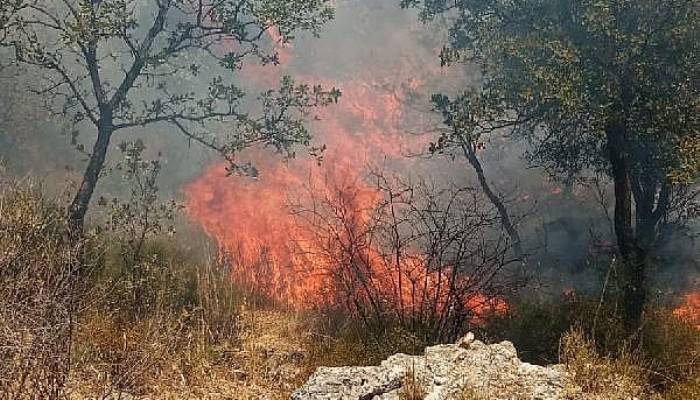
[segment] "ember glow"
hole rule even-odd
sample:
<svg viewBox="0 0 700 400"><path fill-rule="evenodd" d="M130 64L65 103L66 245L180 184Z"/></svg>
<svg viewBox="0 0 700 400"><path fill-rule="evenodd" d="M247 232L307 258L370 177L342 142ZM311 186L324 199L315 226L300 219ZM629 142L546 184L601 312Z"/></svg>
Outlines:
<svg viewBox="0 0 700 400"><path fill-rule="evenodd" d="M313 128L320 142L327 147L321 164L311 157L300 157L285 161L259 150L246 153L260 172L259 179L226 176L225 164L213 165L185 189L188 212L218 244L235 281L272 299L298 309L343 303L346 299L336 290L338 269L327 259L319 256L314 246L315 239L293 214L289 205L305 199L303 193L350 199L360 225L379 200L379 194L365 179L367 167L393 163L409 170L414 162L404 156L427 149L426 137L407 135L401 128L402 121L413 118L416 113L407 106L411 94L423 88L431 72L408 61L404 64L415 67L377 69L354 75L352 79L340 81L313 76L294 75L299 80L341 88L343 93L339 105L321 111ZM435 298L437 308L454 307L447 295L447 276L430 272L419 253L403 262L401 268L388 269L376 249L368 248L362 255L369 275L384 301L399 308L406 307L417 297ZM507 307L503 300L491 299L476 292L461 304L478 315L494 312L504 312ZM258 74L258 67L242 71L252 79L260 79L263 84L270 80L270 72ZM292 47L280 47L282 68L293 56ZM271 38L279 44L281 38L271 33ZM401 282L421 282L417 285L401 285ZM464 277L464 285L468 285L468 277Z"/></svg>
<svg viewBox="0 0 700 400"><path fill-rule="evenodd" d="M700 293L691 293L685 295L683 303L679 306L673 310L674 316L693 325L698 329L700 329Z"/></svg>

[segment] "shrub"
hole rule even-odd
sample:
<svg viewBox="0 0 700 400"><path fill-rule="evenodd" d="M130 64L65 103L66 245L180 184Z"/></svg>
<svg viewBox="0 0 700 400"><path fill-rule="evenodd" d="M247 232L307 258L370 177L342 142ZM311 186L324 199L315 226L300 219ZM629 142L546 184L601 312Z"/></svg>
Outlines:
<svg viewBox="0 0 700 400"><path fill-rule="evenodd" d="M665 400L679 400L696 399L700 398L700 377L697 376L692 379L684 381L679 382L669 387L668 391L661 397Z"/></svg>
<svg viewBox="0 0 700 400"><path fill-rule="evenodd" d="M648 311L642 333L643 337L642 347L645 358L649 360L650 368L653 372L650 377L651 383L657 390L665 391L676 385L681 385L687 389L694 386L696 391L698 388L697 383L700 377L700 331L694 326L678 319L667 308Z"/></svg>
<svg viewBox="0 0 700 400"><path fill-rule="evenodd" d="M10 182L6 184L0 196L0 322L0 392L11 398L22 399L38 398L55 399L63 397L66 391L66 383L71 364L72 336L79 308L88 301L90 282L87 278L96 264L92 264L91 254L100 254L90 241L77 242L68 238L66 221L62 210L42 197L38 188L30 183L19 184ZM80 263L78 263L78 249L82 249Z"/></svg>
<svg viewBox="0 0 700 400"><path fill-rule="evenodd" d="M294 209L304 236L304 252L312 255L310 275L323 277L325 287L329 288L328 300L363 325L366 332L383 331L386 325L400 324L404 330L419 331L437 341L454 341L479 314L481 309L499 307L483 300L497 298L513 286L502 273L516 264L509 255L510 247L494 209L483 206L481 192L472 188L440 188L425 182L414 183L376 173L372 175L374 197L367 199L368 190L342 187L320 192L309 191L308 207L298 206Z"/></svg>
<svg viewBox="0 0 700 400"><path fill-rule="evenodd" d="M560 342L563 335L573 327L578 326L585 330L588 336L594 338L596 344L602 352L611 352L621 347L626 339L621 319L610 304L599 304L597 299L576 295L567 294L556 297L539 299L513 304L505 314L493 314L486 319L484 324L479 330L480 335L489 341L496 342L507 340L513 342L523 360L538 364L553 364L559 361Z"/></svg>
<svg viewBox="0 0 700 400"><path fill-rule="evenodd" d="M413 354L421 354L427 345L433 344L418 332L411 332L405 329L399 324L387 323L382 331L375 330L371 333L364 329L364 325L349 318L341 311L326 311L324 315L311 320L316 334L311 338L315 341L309 346L311 350L308 368L312 370L319 366L376 365L391 355L398 353Z"/></svg>
<svg viewBox="0 0 700 400"><path fill-rule="evenodd" d="M634 348L623 327L622 319L615 311L614 305L600 302L596 299L581 296L565 295L556 298L531 301L513 305L505 315L495 315L488 318L480 333L490 341L508 340L513 342L523 360L543 364L550 364L562 361L568 364L582 381L583 386L595 392L609 391L618 394L634 388L654 391L671 399L686 398L697 391L700 384L700 332L693 325L678 319L667 308L649 305ZM620 388L610 386L610 380L616 380L618 375L623 376Z"/></svg>
<svg viewBox="0 0 700 400"><path fill-rule="evenodd" d="M88 389L90 394L103 398L125 394L140 395L152 393L152 387L173 386L173 382L188 385L196 381L203 373L205 357L204 349L191 333L189 315L161 314L153 314L136 322L122 320L116 311L95 310L85 315L78 331L77 342L76 366L79 370L83 389Z"/></svg>
<svg viewBox="0 0 700 400"><path fill-rule="evenodd" d="M129 295L133 293L131 276L122 273L124 265L119 257L111 258L109 271L102 276L98 285L101 299L82 315L77 337L78 348L75 359L82 381L86 382L90 393L102 397L127 393L133 395L153 394L155 388L177 388L180 392L207 378L213 365L218 362L216 346L238 341L238 316L241 300L240 294L221 265L200 261L157 238L145 243L141 259L140 302L135 303Z"/></svg>
<svg viewBox="0 0 700 400"><path fill-rule="evenodd" d="M218 263L205 262L177 249L172 240L154 237L144 241L139 250L138 282L134 280L133 259L125 258L120 236L94 228L80 242L68 235L65 210L43 197L38 187L29 183L6 183L0 196L0 349L0 397L20 399L62 399L74 394L102 398L121 393L138 394L153 393L156 387L190 385L208 376L209 366L217 361L215 346L237 341L237 315L242 296Z"/></svg>

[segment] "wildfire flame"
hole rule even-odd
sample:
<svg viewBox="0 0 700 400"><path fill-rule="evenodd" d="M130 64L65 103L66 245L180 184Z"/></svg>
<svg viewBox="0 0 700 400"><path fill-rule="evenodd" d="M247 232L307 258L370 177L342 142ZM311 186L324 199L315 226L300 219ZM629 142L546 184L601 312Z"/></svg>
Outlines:
<svg viewBox="0 0 700 400"><path fill-rule="evenodd" d="M261 178L227 177L223 164L214 165L185 188L187 211L218 244L223 254L228 257L233 279L266 295L298 309L327 304L339 304L344 301L333 288L332 278L334 266L314 254L314 249L308 247L313 240L308 231L301 228L290 211L290 200L304 188L320 193L337 193L339 187L343 193L351 193L361 223L364 210L371 210L379 200L379 193L363 179L366 165L405 161L405 153L428 147L424 137L405 135L400 127L410 112L406 107L407 97L425 85L420 73L406 74L387 69L373 72L367 79L356 78L340 82L308 77L302 79L342 88L342 106L321 111L316 129L327 148L320 166L314 159L301 157L285 161L253 149L247 153L261 172ZM445 276L431 274L419 254L405 261L399 273L380 268L379 252L370 248L364 255L373 280L378 281L377 287L387 289L381 296L398 307L409 303L412 296L427 295L438 298L439 308L448 306L439 289L447 285ZM463 305L478 315L494 312L504 312L507 307L505 301L474 293ZM400 294L380 282L422 282L418 287L406 285ZM259 74L258 68L243 70L247 77L268 83L269 73ZM281 63L288 63L292 56L292 46L279 47ZM281 39L270 29L271 39L280 46Z"/></svg>
<svg viewBox="0 0 700 400"><path fill-rule="evenodd" d="M674 316L693 325L698 329L700 329L700 293L691 293L684 296L684 302L679 306L673 310Z"/></svg>

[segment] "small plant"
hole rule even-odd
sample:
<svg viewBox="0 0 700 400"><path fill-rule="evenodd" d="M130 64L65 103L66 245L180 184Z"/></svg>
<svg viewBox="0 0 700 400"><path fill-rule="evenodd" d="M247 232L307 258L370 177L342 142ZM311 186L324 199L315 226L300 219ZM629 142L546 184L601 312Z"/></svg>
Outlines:
<svg viewBox="0 0 700 400"><path fill-rule="evenodd" d="M459 396L456 400L486 400L489 398L483 394L479 391L473 388L469 387L465 387L462 391Z"/></svg>
<svg viewBox="0 0 700 400"><path fill-rule="evenodd" d="M159 260L145 256L145 247L149 239L165 233L171 236L175 233L174 222L178 211L182 209L181 205L174 201L161 201L159 197L158 179L161 168L160 160L145 160L142 155L146 147L141 140L133 142L122 142L119 147L124 159L113 168L120 172L129 189L129 194L125 201L115 197L108 199L102 196L99 200L100 205L109 206L109 216L106 226L108 230L115 234L119 244L124 271L127 275L134 309L139 311L144 305L146 280L149 275L146 269L159 267Z"/></svg>
<svg viewBox="0 0 700 400"><path fill-rule="evenodd" d="M231 278L226 268L219 263L207 262L197 272L197 303L200 311L199 315L201 327L209 342L216 343L236 337L238 325L238 316L243 299L243 295Z"/></svg>
<svg viewBox="0 0 700 400"><path fill-rule="evenodd" d="M399 390L399 400L424 400L427 394L427 391L425 387L425 380L417 373L415 365L410 367L406 372L402 380L401 386Z"/></svg>

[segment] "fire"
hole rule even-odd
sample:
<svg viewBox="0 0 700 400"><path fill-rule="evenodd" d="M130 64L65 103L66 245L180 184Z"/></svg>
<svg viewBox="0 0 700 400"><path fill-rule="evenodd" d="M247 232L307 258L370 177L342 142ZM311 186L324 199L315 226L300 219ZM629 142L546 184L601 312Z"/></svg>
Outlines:
<svg viewBox="0 0 700 400"><path fill-rule="evenodd" d="M338 284L337 267L329 260L319 255L313 244L317 238L300 224L289 205L303 200L302 192L342 197L352 203L352 212L356 213L358 225L362 225L379 200L379 194L364 178L367 165L399 164L410 170L412 164L404 156L427 148L426 137L406 135L400 125L415 114L406 105L411 94L425 87L425 69L417 67L398 70L389 68L344 81L302 76L301 80L342 88L342 105L321 112L315 129L326 148L321 166L309 156L283 160L255 148L245 154L261 172L261 178L227 177L223 164L213 165L185 189L188 214L201 225L207 234L216 240L236 281L296 309L343 303L342 293L334 288ZM387 268L378 249L368 247L361 256L366 267L365 273L382 300L396 307L407 307L416 296L434 298L438 308L463 306L478 315L507 310L506 302L475 293L459 305L451 304L445 290L447 276L429 271L420 253L402 260L400 268ZM279 60L285 66L292 57L292 47L283 43L272 28L269 34L280 54ZM248 77L265 85L271 80L271 73L259 71L259 66L241 71ZM355 295L362 296L360 287L351 289ZM456 284L469 285L468 276ZM278 68L274 74L281 75Z"/></svg>
<svg viewBox="0 0 700 400"><path fill-rule="evenodd" d="M242 177L227 177L224 165L214 165L186 188L187 208L190 215L199 222L208 234L217 240L222 250L236 260L231 274L237 281L253 286L272 298L285 300L296 307L332 300L323 292L329 285L325 276L328 268L318 260L309 260L308 251L300 251L299 244L309 241L292 214L289 205L301 191L334 192L341 186L345 192L353 192L357 210L370 210L378 200L375 192L363 179L365 165L387 159L398 159L413 146L424 146L415 139L410 143L396 128L402 112L400 94L386 92L387 85L355 81L342 85L347 88L343 95L344 109L330 111L322 116L322 131L328 133L323 140L328 147L321 167L308 157L285 161L254 151L246 155L253 159L262 176L258 180Z"/></svg>
<svg viewBox="0 0 700 400"><path fill-rule="evenodd" d="M684 302L679 306L673 310L674 316L693 325L698 329L700 329L700 293L691 293L684 296Z"/></svg>

